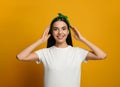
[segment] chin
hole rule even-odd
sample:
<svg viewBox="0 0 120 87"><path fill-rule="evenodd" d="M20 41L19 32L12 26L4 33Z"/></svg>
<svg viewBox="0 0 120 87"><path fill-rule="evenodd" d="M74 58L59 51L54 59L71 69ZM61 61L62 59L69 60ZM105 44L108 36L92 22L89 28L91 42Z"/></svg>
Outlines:
<svg viewBox="0 0 120 87"><path fill-rule="evenodd" d="M56 41L57 43L61 43L59 44L66 42L64 41Z"/></svg>

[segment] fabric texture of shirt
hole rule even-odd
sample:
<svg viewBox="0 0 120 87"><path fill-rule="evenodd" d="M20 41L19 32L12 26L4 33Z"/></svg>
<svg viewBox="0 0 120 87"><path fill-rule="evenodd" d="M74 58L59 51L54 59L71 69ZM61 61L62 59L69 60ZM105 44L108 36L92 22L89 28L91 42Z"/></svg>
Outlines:
<svg viewBox="0 0 120 87"><path fill-rule="evenodd" d="M59 48L55 46L53 46L49 48L44 48L36 51L34 52L38 55L39 61L36 61L37 65L38 64L42 61L42 62L44 66L44 87L80 87L81 70L81 63L86 60L85 59L88 53L88 51L82 48L78 47L73 47L69 45L68 47L64 48Z"/></svg>

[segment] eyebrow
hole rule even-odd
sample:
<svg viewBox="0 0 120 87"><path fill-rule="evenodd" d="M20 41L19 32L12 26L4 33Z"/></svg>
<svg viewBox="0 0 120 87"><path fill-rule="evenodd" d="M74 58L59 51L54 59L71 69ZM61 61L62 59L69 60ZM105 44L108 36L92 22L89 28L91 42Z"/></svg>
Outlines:
<svg viewBox="0 0 120 87"><path fill-rule="evenodd" d="M55 28L59 28L57 27L52 27Z"/></svg>
<svg viewBox="0 0 120 87"><path fill-rule="evenodd" d="M66 27L68 26L64 26L62 27Z"/></svg>
<svg viewBox="0 0 120 87"><path fill-rule="evenodd" d="M68 27L66 26L61 26L64 27ZM55 28L59 28L57 27L52 27Z"/></svg>

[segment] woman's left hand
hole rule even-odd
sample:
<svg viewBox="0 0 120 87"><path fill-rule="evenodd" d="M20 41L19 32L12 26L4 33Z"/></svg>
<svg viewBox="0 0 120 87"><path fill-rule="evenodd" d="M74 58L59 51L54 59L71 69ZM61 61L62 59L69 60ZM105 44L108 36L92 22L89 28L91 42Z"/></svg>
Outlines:
<svg viewBox="0 0 120 87"><path fill-rule="evenodd" d="M73 26L70 25L70 27L72 30L74 34L75 35L73 35L76 40L82 41L83 37L79 31Z"/></svg>

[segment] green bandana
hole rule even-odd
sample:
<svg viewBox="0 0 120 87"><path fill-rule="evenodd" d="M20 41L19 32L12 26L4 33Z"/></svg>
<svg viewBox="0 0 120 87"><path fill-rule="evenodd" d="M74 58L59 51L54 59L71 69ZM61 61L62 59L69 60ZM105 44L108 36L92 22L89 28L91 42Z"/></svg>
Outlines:
<svg viewBox="0 0 120 87"><path fill-rule="evenodd" d="M60 13L58 13L58 16L53 19L53 21L57 18L63 19L62 18L66 20L69 26L68 25L68 29L70 29L70 23L67 16L64 15Z"/></svg>

